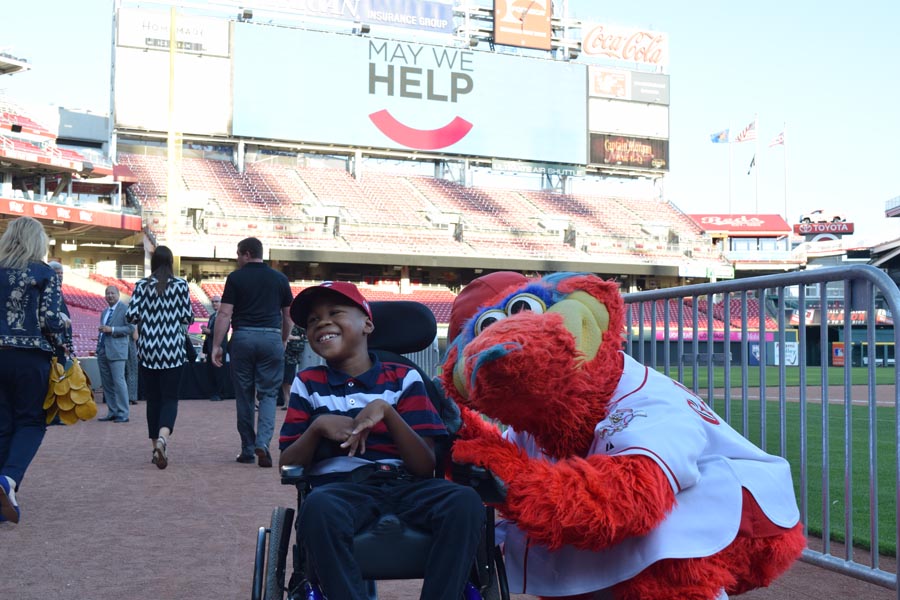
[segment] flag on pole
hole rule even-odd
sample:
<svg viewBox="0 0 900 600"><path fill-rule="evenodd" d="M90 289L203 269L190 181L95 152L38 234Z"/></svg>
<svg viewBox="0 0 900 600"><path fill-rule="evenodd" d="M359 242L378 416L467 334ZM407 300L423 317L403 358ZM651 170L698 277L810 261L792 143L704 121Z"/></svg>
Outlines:
<svg viewBox="0 0 900 600"><path fill-rule="evenodd" d="M752 141L757 139L756 126L756 119L738 133L736 137L734 138L734 142L737 143L748 141Z"/></svg>
<svg viewBox="0 0 900 600"><path fill-rule="evenodd" d="M782 131L770 142L769 147L773 147L779 145L785 145L785 133L786 132Z"/></svg>
<svg viewBox="0 0 900 600"><path fill-rule="evenodd" d="M752 170L755 166L755 153L752 158L748 168L747 175L751 175Z"/></svg>
<svg viewBox="0 0 900 600"><path fill-rule="evenodd" d="M729 143L729 128L712 134L710 135L712 143Z"/></svg>

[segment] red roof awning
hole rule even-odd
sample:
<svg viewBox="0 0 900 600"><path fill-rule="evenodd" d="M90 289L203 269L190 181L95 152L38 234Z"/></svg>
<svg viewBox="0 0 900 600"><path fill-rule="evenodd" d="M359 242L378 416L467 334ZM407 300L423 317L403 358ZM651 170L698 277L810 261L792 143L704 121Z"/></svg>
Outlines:
<svg viewBox="0 0 900 600"><path fill-rule="evenodd" d="M115 181L119 181L125 183L138 183L138 178L128 166L124 164L117 164L113 166L113 176Z"/></svg>

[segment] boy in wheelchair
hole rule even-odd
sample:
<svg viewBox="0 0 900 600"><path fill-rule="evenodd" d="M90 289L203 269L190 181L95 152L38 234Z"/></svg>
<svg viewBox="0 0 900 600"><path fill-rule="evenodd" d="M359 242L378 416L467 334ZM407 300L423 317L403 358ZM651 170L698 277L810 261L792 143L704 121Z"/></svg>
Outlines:
<svg viewBox="0 0 900 600"><path fill-rule="evenodd" d="M415 369L399 363L383 362L368 350L367 337L375 330L370 306L353 284L345 282L327 282L300 292L290 310L295 323L305 327L311 348L326 360L326 365L300 371L292 386L288 411L280 434L281 465L298 465L316 470L316 465L328 465L327 471L352 471L349 478L324 475L302 502L297 520L297 541L305 546L313 569L326 597L339 600L364 600L370 596L353 552L353 536L384 514L395 514L406 524L430 533L433 541L426 563L421 597L431 600L459 600L462 596L483 531L486 510L474 489L432 477L436 466L434 443L448 434L429 397L422 378ZM374 468L356 469L359 460L376 461ZM318 462L323 453L334 458Z"/></svg>

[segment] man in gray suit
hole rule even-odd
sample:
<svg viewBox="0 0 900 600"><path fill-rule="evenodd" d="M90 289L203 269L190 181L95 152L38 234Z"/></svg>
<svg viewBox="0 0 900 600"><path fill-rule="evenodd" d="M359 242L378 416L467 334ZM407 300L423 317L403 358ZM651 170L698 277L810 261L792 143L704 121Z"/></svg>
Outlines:
<svg viewBox="0 0 900 600"><path fill-rule="evenodd" d="M96 355L104 396L107 406L107 415L97 420L124 423L129 422L129 401L128 390L125 374L129 343L135 326L125 322L126 304L119 301L119 290L113 285L106 287L105 298L110 307L101 313L98 342Z"/></svg>

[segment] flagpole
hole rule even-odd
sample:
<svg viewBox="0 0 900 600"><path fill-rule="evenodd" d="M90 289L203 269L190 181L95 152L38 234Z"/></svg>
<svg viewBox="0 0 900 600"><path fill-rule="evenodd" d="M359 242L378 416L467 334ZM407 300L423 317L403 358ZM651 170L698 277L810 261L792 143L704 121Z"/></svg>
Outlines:
<svg viewBox="0 0 900 600"><path fill-rule="evenodd" d="M756 214L759 214L759 160L754 160L755 164L755 210ZM760 155L759 154L759 138L758 115L754 115L754 125L756 134L755 139L755 150L754 159Z"/></svg>
<svg viewBox="0 0 900 600"><path fill-rule="evenodd" d="M732 169L733 157L733 145L730 139L728 141L728 158L729 156L728 165L728 213L732 215L732 204L733 186L732 175L733 167Z"/></svg>
<svg viewBox="0 0 900 600"><path fill-rule="evenodd" d="M783 123L782 138L783 153L784 185L784 205L785 221L789 223L791 222L788 217L788 167L787 146L786 123Z"/></svg>

